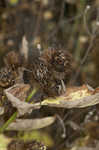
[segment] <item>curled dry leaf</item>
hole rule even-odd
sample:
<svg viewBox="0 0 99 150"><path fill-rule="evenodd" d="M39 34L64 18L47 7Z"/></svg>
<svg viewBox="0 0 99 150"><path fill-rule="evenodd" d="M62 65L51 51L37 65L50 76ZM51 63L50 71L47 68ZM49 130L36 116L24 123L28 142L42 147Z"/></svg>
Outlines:
<svg viewBox="0 0 99 150"><path fill-rule="evenodd" d="M41 107L40 103L34 104L30 104L24 101L23 101L25 97L26 97L26 91L30 89L29 88L28 85L24 84L18 84L14 85L14 86L10 88L5 90L5 93L9 101L12 103L13 107L17 108L18 112L18 116L21 116L25 114L26 113L31 113L33 109L39 109ZM23 100L22 99L23 97Z"/></svg>
<svg viewBox="0 0 99 150"><path fill-rule="evenodd" d="M16 107L19 113L19 116L25 114L25 113L29 113L34 109L38 109L42 106L46 106L46 105L51 107L68 108L81 108L91 106L99 103L99 88L94 89L87 85L84 85L80 87L71 87L66 89L66 93L63 95L56 98L49 98L44 100L40 103L31 104L24 102L24 100L27 94L26 94L30 87L29 86L29 85L22 84L18 84L14 86L6 90L5 89L5 93L9 100L12 104L15 108Z"/></svg>
<svg viewBox="0 0 99 150"><path fill-rule="evenodd" d="M10 125L6 128L10 130L10 129L12 130L25 131L23 130L27 131L25 130L29 131L30 130L43 128L50 125L55 121L56 117L44 117L46 118L34 119L16 119L16 121L10 124Z"/></svg>
<svg viewBox="0 0 99 150"><path fill-rule="evenodd" d="M11 87L6 90L5 89L5 94L7 92L12 94L13 96L18 98L19 100L24 101L25 101L25 100L27 97L27 95L30 89L30 85L29 84L25 84L21 83L19 84L15 84L15 85Z"/></svg>
<svg viewBox="0 0 99 150"><path fill-rule="evenodd" d="M47 99L42 102L41 105L47 105L51 107L55 107L70 108L81 108L94 105L99 103L99 88L95 89L95 90L86 85L84 85L80 87L74 87L68 88L66 89L66 93L63 95L55 99Z"/></svg>

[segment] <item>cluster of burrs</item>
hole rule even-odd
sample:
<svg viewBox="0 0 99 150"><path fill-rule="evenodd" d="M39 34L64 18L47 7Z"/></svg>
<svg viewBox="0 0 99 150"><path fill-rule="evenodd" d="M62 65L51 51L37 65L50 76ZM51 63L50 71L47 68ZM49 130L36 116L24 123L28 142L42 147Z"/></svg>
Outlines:
<svg viewBox="0 0 99 150"><path fill-rule="evenodd" d="M21 59L20 55L16 52L15 51L12 51L8 52L8 53L4 58L4 67L1 68L0 73L0 87L3 88L8 88L15 84L16 82L19 78L19 67L20 69L22 62L21 64Z"/></svg>
<svg viewBox="0 0 99 150"><path fill-rule="evenodd" d="M19 68L26 68L24 76L27 81L33 86L35 87L36 86L44 93L48 96L51 97L58 96L66 92L66 86L70 79L72 71L72 57L70 53L64 49L60 48L52 48L44 50L40 53L38 48L32 48L32 50L28 50L28 58L26 62L20 54L14 51L9 52L5 57L4 59L5 67L1 69L0 74L0 86L5 88L8 87L9 87L16 83L16 79L18 78L19 74Z"/></svg>
<svg viewBox="0 0 99 150"><path fill-rule="evenodd" d="M28 69L31 70L31 73L29 71L29 74L31 74L31 82L32 84L32 81L48 96L51 97L58 96L66 92L66 85L69 81L71 77L72 69L73 71L72 64L72 57L70 53L64 49L60 48L57 48L53 47L55 48L50 48L45 50L37 56L36 53L31 57L31 55L29 56L29 60L27 66ZM38 49L33 50L36 51Z"/></svg>

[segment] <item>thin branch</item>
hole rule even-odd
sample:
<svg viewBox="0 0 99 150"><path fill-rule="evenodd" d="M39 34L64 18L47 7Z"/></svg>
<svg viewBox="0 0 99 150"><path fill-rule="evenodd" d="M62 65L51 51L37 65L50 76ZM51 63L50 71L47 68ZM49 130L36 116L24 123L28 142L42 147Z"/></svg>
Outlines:
<svg viewBox="0 0 99 150"><path fill-rule="evenodd" d="M59 115L56 114L56 116L60 122L61 125L63 130L63 133L61 137L64 138L66 137L66 129L64 123L62 119Z"/></svg>
<svg viewBox="0 0 99 150"><path fill-rule="evenodd" d="M84 19L83 17L84 23L84 25L88 34L90 37L90 42L87 50L86 51L86 52L83 58L82 59L80 64L77 70L78 70L75 75L71 82L69 82L73 84L75 82L79 75L83 64L84 64L87 59L87 58L91 51L94 44L94 41L97 35L98 29L98 25L95 29L95 31L93 28L92 32L90 32L88 27L86 17L87 13L90 8L90 6L87 6L84 13ZM96 20L99 20L99 15L98 13Z"/></svg>
<svg viewBox="0 0 99 150"><path fill-rule="evenodd" d="M90 8L89 4L85 9L83 17L83 20L85 28L89 36L92 36L93 35L90 31L88 27L87 22L86 16Z"/></svg>
<svg viewBox="0 0 99 150"><path fill-rule="evenodd" d="M34 42L36 36L38 35L41 23L40 25L40 23L42 18L43 6L43 2L41 0L41 2L38 15L36 23L36 29L33 35L34 38L33 39Z"/></svg>

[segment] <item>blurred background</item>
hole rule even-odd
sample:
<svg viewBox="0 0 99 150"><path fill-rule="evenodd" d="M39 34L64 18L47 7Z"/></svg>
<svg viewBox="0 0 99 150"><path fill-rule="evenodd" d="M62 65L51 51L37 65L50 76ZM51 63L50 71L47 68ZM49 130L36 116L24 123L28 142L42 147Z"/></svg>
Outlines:
<svg viewBox="0 0 99 150"><path fill-rule="evenodd" d="M1 0L0 3L0 67L4 66L3 65L3 57L7 52L12 50L19 51L22 41L23 36L25 35L28 41L32 41L34 45L41 44L42 49L46 49L54 44L61 45L71 52L73 56L74 62L74 70L73 74L71 78L70 84L73 85L79 86L83 84L87 84L94 88L99 87L99 0ZM44 142L48 146L48 150L94 150L98 150L99 148L98 139L99 141L99 105L94 106L82 109L73 109L69 110L59 109L46 109L40 110L39 114L45 114L50 115L59 114L63 119L66 130L66 137L62 139L62 128L59 121L50 127L45 128L39 131L33 131L33 133L17 133L16 136L12 134L10 135L6 132L7 136L10 136L16 139L22 136L27 139L30 137ZM83 145L83 149L78 147Z"/></svg>

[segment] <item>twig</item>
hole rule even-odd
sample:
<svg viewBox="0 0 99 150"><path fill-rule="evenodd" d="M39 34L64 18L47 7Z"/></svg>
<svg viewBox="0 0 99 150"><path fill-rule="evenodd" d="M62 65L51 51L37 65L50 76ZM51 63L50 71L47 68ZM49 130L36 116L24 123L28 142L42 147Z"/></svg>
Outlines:
<svg viewBox="0 0 99 150"><path fill-rule="evenodd" d="M90 8L90 6L87 6L84 13L84 19L83 17L85 27L87 32L90 37L90 42L87 50L86 51L86 52L82 60L81 61L81 62L77 70L78 70L75 75L71 82L69 82L73 84L78 77L80 73L82 65L84 64L92 48L94 44L94 40L95 40L97 34L96 33L98 29L97 27L94 31L94 28L92 32L89 31L88 25L87 27L86 15L88 11ZM99 15L98 13L96 21L97 19L98 21Z"/></svg>
<svg viewBox="0 0 99 150"><path fill-rule="evenodd" d="M85 28L89 36L92 36L93 35L90 31L87 24L86 16L90 8L89 4L85 9L83 17L83 20Z"/></svg>
<svg viewBox="0 0 99 150"><path fill-rule="evenodd" d="M54 30L49 36L47 40L48 41L57 33L61 25L61 21L64 15L64 13L65 1L63 0L61 5L61 9L59 19L57 24L57 28L55 29Z"/></svg>
<svg viewBox="0 0 99 150"><path fill-rule="evenodd" d="M63 133L61 137L64 138L66 137L66 129L64 123L62 119L59 115L56 114L56 116L60 122L61 125L63 130Z"/></svg>
<svg viewBox="0 0 99 150"><path fill-rule="evenodd" d="M38 15L36 23L36 29L33 35L33 37L34 37L32 41L34 41L36 36L38 35L40 27L41 24L40 24L42 17L43 6L43 2L41 0L41 2Z"/></svg>

